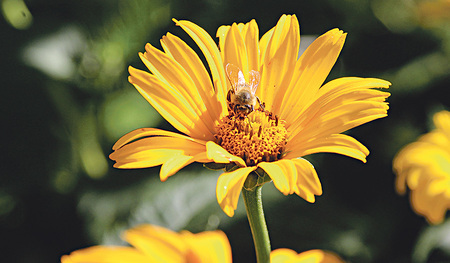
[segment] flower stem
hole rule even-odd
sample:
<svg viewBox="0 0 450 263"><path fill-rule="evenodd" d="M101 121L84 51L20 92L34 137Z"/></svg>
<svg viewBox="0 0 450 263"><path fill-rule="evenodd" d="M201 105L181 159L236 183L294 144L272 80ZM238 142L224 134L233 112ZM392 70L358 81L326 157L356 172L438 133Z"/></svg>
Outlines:
<svg viewBox="0 0 450 263"><path fill-rule="evenodd" d="M250 190L247 190L245 187L242 189L243 197L245 203L247 214L248 219L253 237L257 259L257 263L270 263L270 251L271 253L270 241L264 215L262 204L261 192L262 186L257 186Z"/></svg>

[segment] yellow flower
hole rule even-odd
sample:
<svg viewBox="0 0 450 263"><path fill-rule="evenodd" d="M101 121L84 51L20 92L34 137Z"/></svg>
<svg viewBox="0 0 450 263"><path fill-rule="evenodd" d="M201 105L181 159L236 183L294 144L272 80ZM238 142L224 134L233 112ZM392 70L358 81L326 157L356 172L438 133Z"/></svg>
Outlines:
<svg viewBox="0 0 450 263"><path fill-rule="evenodd" d="M231 248L228 240L225 234L220 231L209 231L193 234L187 231L176 233L170 230L160 227L152 225L142 225L125 232L124 239L134 247L110 246L95 246L75 251L61 258L61 263L84 263L88 262L97 263L146 263L150 262L173 263L185 262L196 263L228 263L232 261L231 254Z"/></svg>
<svg viewBox="0 0 450 263"><path fill-rule="evenodd" d="M344 263L344 261L334 254L330 252L326 252L318 249L306 251L298 254L294 251L286 248L280 248L282 249L277 249L271 252L270 257L272 263Z"/></svg>
<svg viewBox="0 0 450 263"><path fill-rule="evenodd" d="M114 152L110 156L117 168L141 168L161 165L160 178L164 181L185 166L193 162L227 164L226 171L219 178L216 191L219 204L227 215L233 216L244 181L250 173L268 174L277 189L286 195L295 193L309 202L315 202L315 195L322 195L321 185L313 165L301 157L318 152L328 152L346 155L364 161L369 153L368 149L352 137L340 133L373 120L387 116L388 104L384 101L390 94L373 88L388 88L390 83L381 79L349 77L334 80L322 85L334 64L343 46L346 34L337 29L333 29L316 39L298 59L300 36L297 16L283 15L276 26L259 38L259 29L254 19L248 23L220 27L217 32L220 50L212 38L203 29L189 21L174 21L193 38L202 52L209 66L209 72L205 67L196 53L182 40L169 33L161 39L162 51L147 43L145 53L139 53L140 57L151 73L130 67L129 81L163 117L184 135L172 132L149 128L138 129L122 137L113 147ZM229 99L242 87L256 88L254 104L242 105ZM254 106L254 111L236 114L236 104L248 109Z"/></svg>
<svg viewBox="0 0 450 263"><path fill-rule="evenodd" d="M68 255L63 255L60 262L65 263L148 263L177 263L181 262L192 263L232 263L231 247L226 235L221 231L207 231L196 234L185 231L177 233L159 226L151 225L142 225L137 227L130 229L125 232L124 239L133 247L119 246L95 246L75 251ZM324 252L320 250L311 250L298 254L294 251L289 249L278 249L271 252L270 258L272 263L339 263L344 262L335 255L329 252Z"/></svg>
<svg viewBox="0 0 450 263"><path fill-rule="evenodd" d="M446 111L442 111L435 114L433 118L436 129L420 137L417 141L410 144L405 147L398 153L393 162L393 166L394 170L397 174L396 183L396 188L399 193L404 194L408 185L410 191L410 198L412 206L416 213L424 216L430 223L435 224L442 222L445 216L446 211L450 208L450 112Z"/></svg>
<svg viewBox="0 0 450 263"><path fill-rule="evenodd" d="M450 0L424 0L426 1L421 1L416 4L416 11L417 17L420 23L425 27L433 27L441 25L446 26L450 21Z"/></svg>

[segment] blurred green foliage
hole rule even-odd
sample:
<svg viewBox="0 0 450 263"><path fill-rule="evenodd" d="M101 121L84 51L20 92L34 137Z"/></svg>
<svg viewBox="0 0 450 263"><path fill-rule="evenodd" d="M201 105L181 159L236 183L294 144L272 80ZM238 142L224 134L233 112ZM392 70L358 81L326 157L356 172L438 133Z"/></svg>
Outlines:
<svg viewBox="0 0 450 263"><path fill-rule="evenodd" d="M122 135L137 128L154 127L173 130L127 81L127 66L144 68L137 55L147 42L157 46L162 35L169 31L179 36L193 46L192 40L171 22L171 18L192 20L213 35L219 25L256 18L262 33L273 27L282 13L295 14L299 17L302 36L317 36L336 26L349 33L342 54L328 79L345 76L380 77L392 82L389 117L357 128L349 132L371 150L367 165L339 155L319 154L310 157L322 181L324 193L314 204L309 204L297 196L284 196L268 184L263 190L264 205L273 248L286 247L301 251L316 248L332 250L351 262L450 262L449 221L439 226L429 226L423 218L413 213L407 197L395 194L391 161L397 151L430 128L430 116L438 110L449 109L450 65L450 15L448 1L429 1L443 4L440 8L423 8L425 0L262 1L162 0L59 1L55 0L1 0L3 18L0 27L2 96L0 105L2 120L2 149L0 185L0 231L2 235L2 262L57 262L60 256L76 249L96 244L117 244L120 231L140 223L158 224L176 230L186 229L195 232L219 228L226 232L232 245L234 262L254 262L253 244L241 200L234 218L227 218L215 200L215 183L219 174L194 164L163 183L159 181L159 168L136 170L114 170L108 156L115 141Z"/></svg>

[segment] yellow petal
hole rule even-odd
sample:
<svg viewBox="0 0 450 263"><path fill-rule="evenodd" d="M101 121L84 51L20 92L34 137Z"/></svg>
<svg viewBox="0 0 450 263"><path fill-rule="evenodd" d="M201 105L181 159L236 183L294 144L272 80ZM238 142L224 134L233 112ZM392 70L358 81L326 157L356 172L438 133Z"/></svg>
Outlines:
<svg viewBox="0 0 450 263"><path fill-rule="evenodd" d="M447 134L450 135L450 112L448 111L441 111L433 115L433 121L437 129L439 129L443 131Z"/></svg>
<svg viewBox="0 0 450 263"><path fill-rule="evenodd" d="M205 128L210 128L210 132L214 134L213 125L215 120L208 118L207 108L198 90L203 88L201 86L197 86L191 77L181 65L167 54L157 49L148 43L145 47L146 51L143 55L140 54L141 59L144 63L157 78L172 88L166 92L170 92L172 90L171 94L176 94L177 97L181 97L185 103L187 109L191 110L193 115L203 117L195 119L198 122L204 122ZM195 65L187 65L187 67L192 69ZM204 68L202 64L198 67ZM211 87L210 83L207 87ZM197 77L194 74L193 77Z"/></svg>
<svg viewBox="0 0 450 263"><path fill-rule="evenodd" d="M289 183L289 178L290 178L296 175L290 174L286 174L286 170L285 172L279 165L279 161L277 162L262 162L258 164L258 167L261 167L270 177L273 181L276 188L285 195L288 195L291 191L291 187Z"/></svg>
<svg viewBox="0 0 450 263"><path fill-rule="evenodd" d="M114 165L115 168L126 169L147 168L157 166L162 164L171 158L175 155L182 155L182 150L155 149L147 150L139 154L139 156L132 157L125 155L122 157L110 156L110 158L116 162Z"/></svg>
<svg viewBox="0 0 450 263"><path fill-rule="evenodd" d="M193 155L205 151L205 145L194 141L187 140L183 138L167 137L147 137L149 138L144 138L126 145L112 153L110 156L113 160L127 158L141 158L147 154L143 153L147 150L159 149L176 150L180 150L184 154L189 155Z"/></svg>
<svg viewBox="0 0 450 263"><path fill-rule="evenodd" d="M293 250L285 248L274 249L270 254L270 262L273 263L293 263L293 258L297 257L298 253Z"/></svg>
<svg viewBox="0 0 450 263"><path fill-rule="evenodd" d="M344 104L331 109L325 107L319 110L315 118L310 121L306 127L298 127L299 130L293 131L292 134L296 134L296 136L303 136L303 138L308 139L319 138L328 136L328 135L340 133L355 127L374 120L380 118L386 117L388 108L387 104L373 101L357 101Z"/></svg>
<svg viewBox="0 0 450 263"><path fill-rule="evenodd" d="M333 134L328 136L320 138L313 138L308 141L302 140L304 138L295 138L291 141L289 141L286 147L287 154L286 154L285 158L294 158L309 155L315 153L325 152L336 153L344 155L366 162L366 157L369 153L369 150L363 145L355 139L347 135L343 134Z"/></svg>
<svg viewBox="0 0 450 263"><path fill-rule="evenodd" d="M315 136L319 133L318 128L323 127L322 131L327 130L327 135L333 133L338 133L354 127L363 123L386 115L387 109L387 103L384 102L389 95L389 93L371 89L376 88L388 88L390 83L386 81L378 79L369 79L349 77L337 79L329 82L322 87L317 94L315 101L302 112L289 127L293 137L298 136L309 139L309 136ZM331 124L338 128L334 132L330 132ZM305 130L309 130L313 131L314 135L313 134L306 136ZM361 107L364 107L370 111L361 111ZM371 115L378 115L367 118L365 118ZM374 111L370 112L371 107ZM360 121L356 121L359 117Z"/></svg>
<svg viewBox="0 0 450 263"><path fill-rule="evenodd" d="M146 263L155 258L149 257L134 248L128 247L106 246L94 246L85 249L81 249L73 252L69 255L62 256L61 261L63 263L86 263L90 262L101 263L121 263L125 262L142 263ZM151 261L154 262L164 262L162 261Z"/></svg>
<svg viewBox="0 0 450 263"><path fill-rule="evenodd" d="M289 123L293 123L295 119L299 116L310 103L314 101L313 98L328 75L336 61L343 46L346 35L341 31L337 29L333 29L316 39L305 51L296 63L292 80L287 88L281 104L281 109L279 114L280 118L285 120Z"/></svg>
<svg viewBox="0 0 450 263"><path fill-rule="evenodd" d="M278 114L277 110L282 102L281 99L284 95L285 91L285 87L289 85L297 59L300 41L300 37L298 21L295 15L293 16L282 16L274 30L271 40L269 41L263 64L261 68L261 84L257 93L264 102L266 102L266 109L275 113Z"/></svg>
<svg viewBox="0 0 450 263"><path fill-rule="evenodd" d="M327 252L318 249L306 251L298 254L294 251L289 249L281 248L283 249L278 249L271 252L271 263L343 263L345 262L333 253Z"/></svg>
<svg viewBox="0 0 450 263"><path fill-rule="evenodd" d="M207 263L231 263L232 261L231 249L230 244L226 235L221 231L207 231L196 234L193 234L187 231L181 231L180 235L189 247L189 251L186 257L186 262Z"/></svg>
<svg viewBox="0 0 450 263"><path fill-rule="evenodd" d="M296 16L287 16L285 23L280 23L285 27L281 30L279 30L278 24L269 44L268 51L261 68L261 89L259 94L264 102L266 103L266 109L273 112L278 115L279 114L279 110L283 102L282 100L286 93L286 89L291 81L299 52L300 38L299 25ZM286 31L285 35L281 31ZM279 31L281 35L276 35ZM272 50L276 50L274 54ZM281 39L274 39L278 37Z"/></svg>
<svg viewBox="0 0 450 263"><path fill-rule="evenodd" d="M314 202L315 200L314 195L322 195L322 189L321 184L316 171L313 165L307 160L302 158L297 159L292 159L292 160L296 167L298 175L297 183L297 187L298 191L296 193L309 202Z"/></svg>
<svg viewBox="0 0 450 263"><path fill-rule="evenodd" d="M295 164L290 160L285 158L285 159L280 160L272 163L278 165L282 170L282 174L284 174L287 179L289 183L289 187L290 189L289 194L294 194L292 193L297 192L297 170Z"/></svg>
<svg viewBox="0 0 450 263"><path fill-rule="evenodd" d="M217 199L219 204L223 210L228 216L232 217L237 206L238 201L240 193L246 178L251 172L256 170L256 166L250 167L240 168L231 172L226 172L221 175L218 180L216 189L216 193Z"/></svg>
<svg viewBox="0 0 450 263"><path fill-rule="evenodd" d="M133 84L140 93L165 119L181 132L195 138L208 139L212 139L213 135L207 126L202 122L200 117L190 105L190 104L182 95L179 91L159 80L155 76L144 71L138 70L131 67L129 69L130 73L129 82Z"/></svg>
<svg viewBox="0 0 450 263"><path fill-rule="evenodd" d="M221 52L222 58L225 64L232 63L240 68L246 76L250 70L260 71L259 31L258 25L254 19L245 24L237 24L232 30L232 26L220 26L216 35L219 39L219 45ZM236 54L245 52L244 59L236 56ZM227 36L231 29L234 36ZM240 34L241 41L236 34ZM228 44L224 43L228 40ZM231 44L233 46L227 46ZM245 50L241 49L245 47Z"/></svg>
<svg viewBox="0 0 450 263"><path fill-rule="evenodd" d="M201 152L194 156L176 155L172 155L171 158L164 162L164 163L161 168L160 173L160 180L162 181L166 181L168 177L172 176L173 175L181 169L190 164L194 162L207 162L211 161L207 159L206 152Z"/></svg>
<svg viewBox="0 0 450 263"><path fill-rule="evenodd" d="M126 241L150 258L158 259L157 260L148 262L183 262L188 248L178 234L168 229L152 225L143 225L126 231L124 236Z"/></svg>
<svg viewBox="0 0 450 263"><path fill-rule="evenodd" d="M164 38L163 36L161 43L164 49L169 56L180 64L191 78L195 85L195 89L190 91L190 92L199 94L195 95L201 99L200 105L204 104L206 108L202 108L205 118L208 118L208 122L211 126L220 119L224 113L221 112L222 108L221 102L217 99L215 91L208 73L202 62L196 53L183 41L177 37L169 33Z"/></svg>
<svg viewBox="0 0 450 263"><path fill-rule="evenodd" d="M115 167L127 169L132 168L140 168L151 167L163 164L170 160L170 163L164 166L164 168L161 172L161 177L164 181L169 176L183 167L194 161L203 162L210 162L211 160L206 158L206 142L198 140L194 140L188 137L155 129L139 129L125 136L118 142L117 147L122 146L114 151L109 157L116 162ZM142 139L126 144L129 141L138 138ZM177 160L170 159L177 158Z"/></svg>
<svg viewBox="0 0 450 263"><path fill-rule="evenodd" d="M233 64L241 69L245 76L247 76L249 69L248 65L247 52L244 40L242 37L240 32L236 23L234 23L228 31L226 35L224 47L225 48L222 52L224 53L224 66L229 63Z"/></svg>
<svg viewBox="0 0 450 263"><path fill-rule="evenodd" d="M242 31L247 53L248 67L249 71L253 70L258 71L260 70L260 61L259 38L259 30L256 22L253 18L249 23L246 23Z"/></svg>
<svg viewBox="0 0 450 263"><path fill-rule="evenodd" d="M228 32L231 27L232 26L227 25L223 25L219 27L216 33L216 37L219 38L219 46L221 53L223 62L224 60L225 62L224 58L224 54L225 55L223 51L225 50L225 42L226 36Z"/></svg>
<svg viewBox="0 0 450 263"><path fill-rule="evenodd" d="M243 159L239 157L235 156L231 154L223 148L215 143L211 141L210 141L206 143L207 158L212 160L217 163L227 163L234 162L240 166L245 167L246 165Z"/></svg>
<svg viewBox="0 0 450 263"><path fill-rule="evenodd" d="M205 145L207 143L204 141L198 140L176 133L168 131L158 129L154 128L140 128L128 133L120 138L114 145L111 149L116 150L119 148L132 141L133 141L146 137L159 136L174 137L197 142L197 143Z"/></svg>
<svg viewBox="0 0 450 263"><path fill-rule="evenodd" d="M227 112L226 98L227 86L226 81L226 77L221 56L216 44L209 34L202 28L193 23L189 21L184 20L180 21L174 19L174 22L190 35L191 37L197 44L202 51L209 65L215 88L217 95L218 101L222 102L222 112Z"/></svg>
<svg viewBox="0 0 450 263"><path fill-rule="evenodd" d="M275 27L273 27L273 28L266 32L261 38L259 43L260 53L260 64L261 66L264 62L265 55L268 45L269 42L272 38L273 34L275 30Z"/></svg>

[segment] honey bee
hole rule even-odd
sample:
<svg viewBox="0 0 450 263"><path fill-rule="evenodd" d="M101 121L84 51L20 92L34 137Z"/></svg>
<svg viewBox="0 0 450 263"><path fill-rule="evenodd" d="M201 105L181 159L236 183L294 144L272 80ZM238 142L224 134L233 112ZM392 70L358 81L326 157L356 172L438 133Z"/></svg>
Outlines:
<svg viewBox="0 0 450 263"><path fill-rule="evenodd" d="M253 70L249 72L248 77L249 82L246 82L243 72L238 67L230 63L226 65L226 72L229 80L232 87L227 94L228 106L228 110L232 112L242 119L244 118L254 110L257 102L261 108L264 112L264 104L262 104L259 98L255 94L260 81L260 72Z"/></svg>

